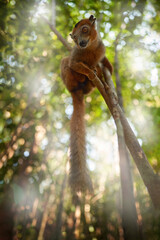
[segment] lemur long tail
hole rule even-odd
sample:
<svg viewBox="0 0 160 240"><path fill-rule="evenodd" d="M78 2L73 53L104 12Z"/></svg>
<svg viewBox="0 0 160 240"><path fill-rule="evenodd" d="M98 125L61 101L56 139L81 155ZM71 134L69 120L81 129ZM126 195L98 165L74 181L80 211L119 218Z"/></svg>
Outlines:
<svg viewBox="0 0 160 240"><path fill-rule="evenodd" d="M89 189L89 193L93 191L92 184L90 177L87 171L86 158L86 147L85 130L84 113L85 109L84 96L82 90L79 90L74 93L74 92L71 93L73 100L73 112L71 120L71 127L70 148L70 171L69 182L71 187L74 192L80 192L78 191L84 192Z"/></svg>

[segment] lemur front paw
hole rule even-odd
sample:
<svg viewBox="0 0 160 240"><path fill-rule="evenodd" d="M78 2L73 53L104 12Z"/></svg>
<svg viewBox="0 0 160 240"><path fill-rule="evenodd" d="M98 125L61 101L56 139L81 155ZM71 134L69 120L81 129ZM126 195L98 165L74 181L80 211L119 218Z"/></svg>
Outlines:
<svg viewBox="0 0 160 240"><path fill-rule="evenodd" d="M95 79L96 77L96 73L98 72L94 69L95 70L90 70L89 74L88 75L89 80L91 80L91 81Z"/></svg>
<svg viewBox="0 0 160 240"><path fill-rule="evenodd" d="M91 69L97 76L97 68L96 67L92 67Z"/></svg>

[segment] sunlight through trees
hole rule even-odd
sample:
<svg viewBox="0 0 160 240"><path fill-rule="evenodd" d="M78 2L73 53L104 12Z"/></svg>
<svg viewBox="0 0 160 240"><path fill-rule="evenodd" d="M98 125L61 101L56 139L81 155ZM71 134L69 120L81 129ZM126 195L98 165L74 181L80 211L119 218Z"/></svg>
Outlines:
<svg viewBox="0 0 160 240"><path fill-rule="evenodd" d="M136 233L139 239L151 240L160 238L160 220L159 209L154 208L155 203L153 200L159 194L160 155L160 57L160 4L158 0L129 0L125 1L101 0L97 1L69 0L0 0L0 143L0 240L20 239L37 240L66 240L79 239L94 240L122 240L135 239ZM85 97L86 108L85 117L87 136L87 163L93 183L94 195L80 193L73 195L68 184L68 172L69 145L70 131L69 124L73 110L71 97L62 81L60 71L60 63L62 58L68 55L74 44L69 35L75 24L83 18L88 18L92 13L97 19L97 27L106 49L106 55L114 67L113 79L117 92L120 106L124 109L125 115L148 160L154 175L154 180L143 168L140 172L125 145L125 139L127 144L127 139L121 123L113 119L112 115L100 93L97 89ZM132 232L137 229L134 236L128 238L127 231ZM123 161L126 156L128 168L124 168ZM152 184L148 192L146 185L150 180ZM130 222L136 222L134 227L130 228ZM156 204L160 207L160 199L156 199ZM153 196L156 190L158 194Z"/></svg>

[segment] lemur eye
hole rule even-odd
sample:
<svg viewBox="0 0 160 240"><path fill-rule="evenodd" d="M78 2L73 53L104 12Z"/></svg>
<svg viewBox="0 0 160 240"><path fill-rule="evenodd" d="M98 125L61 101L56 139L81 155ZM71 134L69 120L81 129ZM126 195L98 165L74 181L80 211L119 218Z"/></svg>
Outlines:
<svg viewBox="0 0 160 240"><path fill-rule="evenodd" d="M83 33L87 33L88 32L88 28L87 27L83 27L82 29Z"/></svg>

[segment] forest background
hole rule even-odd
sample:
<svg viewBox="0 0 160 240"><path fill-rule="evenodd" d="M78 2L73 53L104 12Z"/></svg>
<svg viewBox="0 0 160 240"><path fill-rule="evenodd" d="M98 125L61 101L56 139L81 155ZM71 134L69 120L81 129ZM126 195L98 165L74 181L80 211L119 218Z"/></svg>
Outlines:
<svg viewBox="0 0 160 240"><path fill-rule="evenodd" d="M112 240L125 238L122 220L122 197L117 136L114 121L101 95L97 89L85 98L86 104L86 112L85 117L87 128L87 160L94 187L94 196L81 196L81 201L74 202L67 183L68 169L69 123L72 112L72 100L60 77L60 60L69 54L66 48L57 37L45 19L53 25L73 47L73 43L69 35L76 22L93 14L97 19L97 28L106 47L106 55L115 68L115 55L118 55L118 71L121 83L121 89L125 114L154 171L159 175L160 169L160 86L159 78L160 72L160 2L156 0L130 0L122 1L104 0L94 1L30 0L0 0L0 129L0 239L70 239L85 239L90 240L107 239ZM133 177L133 186L140 238L156 240L160 238L160 219L158 213L154 208L146 188L134 162L131 159L131 169ZM113 80L116 84L116 75L113 73Z"/></svg>

